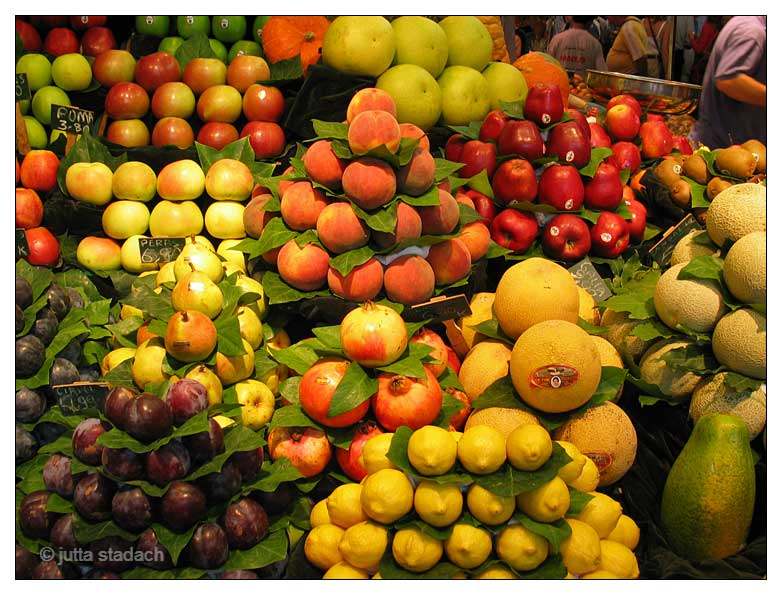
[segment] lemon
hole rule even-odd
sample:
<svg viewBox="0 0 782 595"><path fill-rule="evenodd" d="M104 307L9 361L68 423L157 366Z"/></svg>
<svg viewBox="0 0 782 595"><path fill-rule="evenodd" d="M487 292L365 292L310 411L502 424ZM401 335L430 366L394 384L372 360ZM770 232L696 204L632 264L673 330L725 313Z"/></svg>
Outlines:
<svg viewBox="0 0 782 595"><path fill-rule="evenodd" d="M385 551L387 544L387 529L371 522L364 521L354 525L346 530L339 544L339 550L344 560L356 568L371 569L378 565Z"/></svg>
<svg viewBox="0 0 782 595"><path fill-rule="evenodd" d="M405 474L400 471L391 469L381 469L380 471L368 476L364 479L361 495L360 506L366 515L376 521L386 524L391 524L406 514L412 509L414 496L412 486Z"/></svg>
<svg viewBox="0 0 782 595"><path fill-rule="evenodd" d="M552 451L552 442L548 433L542 426L530 424L520 426L513 430L507 438L506 445L507 458L515 468L526 471L533 471L538 469L550 458Z"/></svg>
<svg viewBox="0 0 782 595"><path fill-rule="evenodd" d="M497 564L490 567L479 574L475 575L474 578L479 579L517 579L516 575L501 564Z"/></svg>
<svg viewBox="0 0 782 595"><path fill-rule="evenodd" d="M558 474L566 483L576 480L581 473L585 464L585 457L574 444L564 441L556 441L557 444L563 448L571 459L570 462L559 469Z"/></svg>
<svg viewBox="0 0 782 595"><path fill-rule="evenodd" d="M408 443L407 452L410 463L421 475L431 476L446 474L455 464L457 451L457 444L447 430L434 426L424 426L413 433Z"/></svg>
<svg viewBox="0 0 782 595"><path fill-rule="evenodd" d="M393 437L393 433L384 433L373 437L364 444L359 460L367 472L367 474L372 474L383 469L398 469L386 456L389 449L391 441Z"/></svg>
<svg viewBox="0 0 782 595"><path fill-rule="evenodd" d="M570 494L566 484L559 476L531 491L522 493L517 496L517 505L523 512L534 520L546 523L552 522L563 517L570 506Z"/></svg>
<svg viewBox="0 0 782 595"><path fill-rule="evenodd" d="M599 470L593 460L588 457L585 457L585 463L581 473L575 480L568 482L569 486L577 490L584 492L589 492L593 491L598 487L600 478Z"/></svg>
<svg viewBox="0 0 782 595"><path fill-rule="evenodd" d="M430 481L422 481L416 488L414 496L414 506L417 514L425 522L435 527L445 527L456 521L461 515L463 507L463 499L460 487L456 484L440 484Z"/></svg>
<svg viewBox="0 0 782 595"><path fill-rule="evenodd" d="M599 492L592 492L588 493L593 497L575 518L590 525L597 533L601 539L605 539L616 526L619 519L622 515L622 509L620 504L608 496Z"/></svg>
<svg viewBox="0 0 782 595"><path fill-rule="evenodd" d="M562 542L560 549L563 562L568 571L575 575L583 575L598 569L601 557L600 538L592 527L581 521L574 519L565 519L571 529L571 535Z"/></svg>
<svg viewBox="0 0 782 595"><path fill-rule="evenodd" d="M470 512L477 520L487 525L498 525L507 521L512 515L515 509L515 499L512 497L502 497L491 492L476 484L472 484L468 490L467 495L467 505Z"/></svg>
<svg viewBox="0 0 782 595"><path fill-rule="evenodd" d="M598 570L585 574L579 578L583 579L619 579L620 577L610 572L603 570Z"/></svg>
<svg viewBox="0 0 782 595"><path fill-rule="evenodd" d="M461 568L468 569L474 568L482 564L492 552L492 542L490 534L486 530L467 524L460 523L454 526L450 536L445 543L446 554L450 561Z"/></svg>
<svg viewBox="0 0 782 595"><path fill-rule="evenodd" d="M620 543L607 540L600 540L600 561L598 569L604 571L611 573L620 578L629 579L634 579L639 577L639 570L635 554L626 546Z"/></svg>
<svg viewBox="0 0 782 595"><path fill-rule="evenodd" d="M367 520L361 505L362 497L362 486L355 483L351 483L338 486L326 499L327 505L327 511L332 524L346 529L360 522Z"/></svg>
<svg viewBox="0 0 782 595"><path fill-rule="evenodd" d="M497 540L496 551L499 558L508 564L514 569L520 571L528 571L538 567L548 557L548 542L542 537L517 524L506 527L500 534Z"/></svg>
<svg viewBox="0 0 782 595"><path fill-rule="evenodd" d="M327 570L323 575L323 579L368 579L369 577L368 573L361 569L356 568L345 562L338 562Z"/></svg>
<svg viewBox="0 0 782 595"><path fill-rule="evenodd" d="M470 472L478 474L488 474L497 470L506 460L505 436L497 430L488 426L479 425L470 428L465 431L458 443L458 457L463 466Z"/></svg>
<svg viewBox="0 0 782 595"><path fill-rule="evenodd" d="M344 529L332 524L326 524L313 528L309 533L305 541L304 550L307 560L315 566L325 571L343 560L339 549L339 545L344 533Z"/></svg>
<svg viewBox="0 0 782 595"><path fill-rule="evenodd" d="M619 519L615 527L607 537L609 540L620 543L633 550L637 547L640 537L640 529L633 519L628 516L623 514Z"/></svg>
<svg viewBox="0 0 782 595"><path fill-rule="evenodd" d="M327 504L327 500L323 499L316 503L313 507L310 513L310 524L312 528L322 525L332 523L328 511Z"/></svg>
<svg viewBox="0 0 782 595"><path fill-rule="evenodd" d="M412 572L425 572L437 564L442 556L443 547L440 541L424 533L419 529L415 528L400 529L395 535L392 544L392 551L394 558L399 565Z"/></svg>
<svg viewBox="0 0 782 595"><path fill-rule="evenodd" d="M454 430L452 430L448 432L457 444L458 444L463 434L462 432Z"/></svg>

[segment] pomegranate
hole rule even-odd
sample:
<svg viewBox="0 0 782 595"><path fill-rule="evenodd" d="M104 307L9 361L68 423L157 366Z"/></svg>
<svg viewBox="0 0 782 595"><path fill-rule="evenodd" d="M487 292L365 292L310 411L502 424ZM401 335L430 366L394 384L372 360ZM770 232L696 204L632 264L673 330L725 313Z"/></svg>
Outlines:
<svg viewBox="0 0 782 595"><path fill-rule="evenodd" d="M561 92L558 85L538 83L529 90L524 107L524 112L525 118L543 127L548 126L561 120L564 113L564 106Z"/></svg>
<svg viewBox="0 0 782 595"><path fill-rule="evenodd" d="M623 185L621 181L619 170L613 165L607 162L603 162L598 167L593 178L585 185L585 203L588 208L599 210L615 210L621 204L623 192Z"/></svg>
<svg viewBox="0 0 782 595"><path fill-rule="evenodd" d="M428 356L435 361L423 364L424 368L428 369L436 377L442 376L446 368L448 357L448 347L437 333L429 329L422 328L411 338L410 342L426 345L432 348Z"/></svg>
<svg viewBox="0 0 782 595"><path fill-rule="evenodd" d="M336 449L336 458L340 467L349 478L355 481L360 482L367 474L362 462L361 457L364 445L368 440L375 436L383 433L373 421L366 421L357 428L348 449Z"/></svg>
<svg viewBox="0 0 782 595"><path fill-rule="evenodd" d="M469 398L465 393L454 388L451 387L445 390L451 396L464 403L464 407L451 417L449 421L449 430L461 431L463 428L472 410Z"/></svg>
<svg viewBox="0 0 782 595"><path fill-rule="evenodd" d="M338 428L350 426L362 419L366 414L369 408L369 401L364 402L350 410L335 416L329 416L329 410L334 393L347 372L350 362L335 358L325 358L314 364L301 378L299 386L299 399L301 407L308 416L324 426Z"/></svg>
<svg viewBox="0 0 782 595"><path fill-rule="evenodd" d="M538 190L538 198L540 203L550 205L561 211L577 211L582 207L585 191L581 176L576 168L570 165L561 165L555 164L546 168L540 178Z"/></svg>
<svg viewBox="0 0 782 595"><path fill-rule="evenodd" d="M498 153L501 155L509 155L514 154L532 161L543 157L545 150L543 139L538 128L533 122L525 120L510 120L503 128L498 139Z"/></svg>
<svg viewBox="0 0 782 595"><path fill-rule="evenodd" d="M397 360L405 350L408 340L407 329L403 320L399 314L389 307L369 302L353 310L343 319L340 328L340 335L343 351L347 357L365 367L379 367L387 365Z"/></svg>
<svg viewBox="0 0 782 595"><path fill-rule="evenodd" d="M311 428L287 428L277 427L270 431L267 438L271 458L275 461L281 458L287 458L293 466L305 477L311 477L320 473L328 465L332 454L330 445L326 436L322 430Z"/></svg>
<svg viewBox="0 0 782 595"><path fill-rule="evenodd" d="M437 418L442 406L442 391L436 378L429 370L425 370L425 378L420 379L387 373L383 373L378 376L378 393L372 397L372 405L375 416L382 427L391 432L402 426L407 426L414 430L430 424Z"/></svg>
<svg viewBox="0 0 782 595"><path fill-rule="evenodd" d="M591 156L591 150L590 141L584 135L578 123L572 121L568 121L556 125L550 130L546 148L546 154L556 156L560 161L574 166L579 169L589 163Z"/></svg>

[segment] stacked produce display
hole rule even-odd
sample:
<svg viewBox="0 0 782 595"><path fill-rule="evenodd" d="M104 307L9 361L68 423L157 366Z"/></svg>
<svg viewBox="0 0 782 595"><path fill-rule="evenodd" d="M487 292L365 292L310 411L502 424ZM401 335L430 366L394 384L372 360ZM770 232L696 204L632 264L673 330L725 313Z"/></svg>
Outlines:
<svg viewBox="0 0 782 595"><path fill-rule="evenodd" d="M599 109L570 107L568 75L554 58L534 51L509 64L494 17L89 16L17 18L16 319L16 578L370 578L621 579L675 577L757 578L765 575L766 269L766 152L758 140L728 147L694 147L630 95L618 95Z"/></svg>

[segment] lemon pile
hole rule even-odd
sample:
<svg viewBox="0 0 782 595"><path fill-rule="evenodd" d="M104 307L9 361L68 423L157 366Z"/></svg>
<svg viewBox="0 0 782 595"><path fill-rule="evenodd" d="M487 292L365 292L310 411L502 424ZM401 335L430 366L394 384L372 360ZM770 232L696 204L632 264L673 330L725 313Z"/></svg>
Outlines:
<svg viewBox="0 0 782 595"><path fill-rule="evenodd" d="M368 474L361 483L344 484L313 506L310 516L311 529L305 540L304 553L309 562L324 572L323 578L381 578L381 562L390 555L396 566L410 573L425 573L442 562L449 562L448 568L458 567L451 578L514 578L541 567L551 556L560 556L569 578L638 578L639 570L634 551L641 532L633 519L623 514L620 503L596 490L600 478L596 465L569 442L553 442L544 427L528 423L513 430L507 437L490 426L478 425L459 433L428 425L413 432L407 444L407 457L417 479L413 479L386 457L393 434L378 435L367 441L362 456L371 463ZM501 496L469 479L489 475L501 469L507 462L520 473L539 471L550 459L557 443L572 459L551 479L515 496ZM554 547L546 537L545 523L570 534Z"/></svg>

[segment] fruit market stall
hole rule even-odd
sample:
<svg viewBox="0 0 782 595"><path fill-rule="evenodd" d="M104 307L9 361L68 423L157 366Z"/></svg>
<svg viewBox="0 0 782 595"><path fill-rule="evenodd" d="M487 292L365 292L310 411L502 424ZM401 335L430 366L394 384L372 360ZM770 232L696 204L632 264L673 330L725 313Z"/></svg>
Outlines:
<svg viewBox="0 0 782 595"><path fill-rule="evenodd" d="M532 51L510 64L498 17L48 16L16 19L15 537L17 578L244 579L266 578L505 579L763 578L766 574L766 149L757 139L728 147L695 147L630 94L613 94L599 110L572 108L571 93L589 101L598 95L546 54Z"/></svg>

